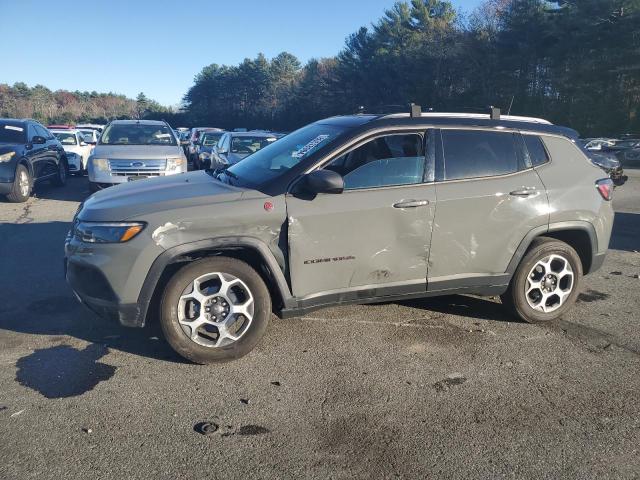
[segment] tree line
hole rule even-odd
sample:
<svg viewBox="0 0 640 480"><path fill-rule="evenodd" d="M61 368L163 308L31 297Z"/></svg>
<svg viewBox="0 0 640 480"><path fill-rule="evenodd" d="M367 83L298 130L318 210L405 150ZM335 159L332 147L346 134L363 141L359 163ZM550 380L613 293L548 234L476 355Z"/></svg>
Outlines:
<svg viewBox="0 0 640 480"><path fill-rule="evenodd" d="M540 0L487 0L468 16L457 12L450 2L438 0L399 1L370 27L363 27L348 37L344 49L333 58L313 59L304 65L294 56L285 52L270 60L261 54L234 66L212 64L204 67L185 96L185 116L192 124L289 130L323 117L360 111L394 111L414 102L437 111L479 111L490 105L502 108L503 112L544 117L556 123L572 126L585 135L616 135L627 132L640 133L640 0L571 0L553 2Z"/></svg>
<svg viewBox="0 0 640 480"><path fill-rule="evenodd" d="M640 0L487 0L469 15L458 12L448 0L413 0L397 2L381 19L347 37L343 50L331 58L312 59L303 65L294 55L284 52L269 60L262 54L234 66L211 64L203 68L186 94L180 112L166 108L140 94L136 100L112 93L54 91L40 85L30 88L23 83L0 84L0 117L33 117L45 123L104 122L116 118L142 118L165 119L175 126L204 126L261 128L291 130L315 120L340 113L405 111L411 101L436 111L479 111L491 105L513 114L537 116L578 129L583 135L617 135L628 132L640 134Z"/></svg>
<svg viewBox="0 0 640 480"><path fill-rule="evenodd" d="M33 118L47 124L105 123L112 119L153 118L171 117L174 113L170 109L163 107L159 103L149 99L142 93L134 100L122 95L111 93L86 92L61 90L53 91L42 85L37 85L30 88L25 83L17 82L12 86L0 83L0 117L19 118Z"/></svg>

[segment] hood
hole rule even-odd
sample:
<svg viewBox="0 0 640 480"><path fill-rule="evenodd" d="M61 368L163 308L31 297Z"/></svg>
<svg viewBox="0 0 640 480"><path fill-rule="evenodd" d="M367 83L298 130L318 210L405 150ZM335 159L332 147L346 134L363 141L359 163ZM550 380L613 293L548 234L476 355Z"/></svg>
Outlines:
<svg viewBox="0 0 640 480"><path fill-rule="evenodd" d="M136 217L142 217L146 214L181 208L227 202L239 199L247 189L232 186L221 182L213 178L204 171L192 172L125 183L97 192L84 202L79 218L85 221L121 221Z"/></svg>
<svg viewBox="0 0 640 480"><path fill-rule="evenodd" d="M183 155L181 147L176 145L172 146L160 145L96 145L93 154L94 157L112 159L165 159L169 157L178 157Z"/></svg>

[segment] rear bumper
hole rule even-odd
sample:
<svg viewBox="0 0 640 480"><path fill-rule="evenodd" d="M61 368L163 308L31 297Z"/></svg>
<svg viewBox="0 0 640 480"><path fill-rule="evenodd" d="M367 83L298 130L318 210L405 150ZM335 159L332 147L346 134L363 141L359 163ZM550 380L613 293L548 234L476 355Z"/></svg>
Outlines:
<svg viewBox="0 0 640 480"><path fill-rule="evenodd" d="M588 274L592 273L599 270L602 266L604 263L606 257L606 253L597 253L592 256L592 260L590 268Z"/></svg>

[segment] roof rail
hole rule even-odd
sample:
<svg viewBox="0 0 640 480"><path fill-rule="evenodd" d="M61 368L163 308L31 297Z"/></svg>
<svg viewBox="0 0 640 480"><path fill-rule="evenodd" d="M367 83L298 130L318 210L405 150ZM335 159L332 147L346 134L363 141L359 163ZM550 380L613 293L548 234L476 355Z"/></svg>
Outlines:
<svg viewBox="0 0 640 480"><path fill-rule="evenodd" d="M420 116L422 118L436 117L447 118L460 118L491 119L491 114L467 113L445 112L430 112L422 112ZM507 115L500 115L499 120L505 120L527 122L550 125L552 125L552 123L544 119L534 117ZM398 113L385 115L381 118L396 118L409 117L410 113Z"/></svg>

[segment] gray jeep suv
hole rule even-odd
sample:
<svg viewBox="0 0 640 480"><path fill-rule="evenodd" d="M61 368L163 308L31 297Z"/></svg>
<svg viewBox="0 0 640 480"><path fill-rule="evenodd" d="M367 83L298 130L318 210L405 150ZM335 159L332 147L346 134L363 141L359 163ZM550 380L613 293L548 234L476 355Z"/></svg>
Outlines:
<svg viewBox="0 0 640 480"><path fill-rule="evenodd" d="M459 293L502 296L503 303L518 317L530 322L545 322L559 317L573 304L579 292L581 277L601 267L612 230L611 181L576 144L577 132L540 120L517 117L420 113L413 109L412 114L343 116L318 121L292 133L225 170L209 170L124 184L92 195L79 209L66 243L66 278L80 300L99 315L118 319L124 326L141 327L158 317L167 340L180 355L200 364L245 356L262 337L272 312L282 317L296 316L317 308L348 303L364 303Z"/></svg>

